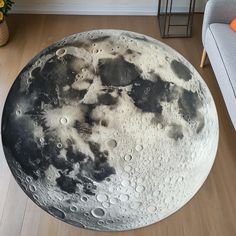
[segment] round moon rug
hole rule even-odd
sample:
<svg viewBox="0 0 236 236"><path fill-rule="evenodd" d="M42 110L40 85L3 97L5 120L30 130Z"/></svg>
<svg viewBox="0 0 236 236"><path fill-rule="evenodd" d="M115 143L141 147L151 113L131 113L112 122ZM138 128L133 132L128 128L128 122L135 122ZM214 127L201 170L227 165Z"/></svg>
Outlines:
<svg viewBox="0 0 236 236"><path fill-rule="evenodd" d="M98 30L70 36L54 44L41 52L24 68L15 81L10 91L5 104L2 122L2 140L6 159L15 178L26 194L39 206L52 215L66 222L76 226L105 231L120 231L142 227L159 221L173 213L189 201L202 185L210 171L214 161L218 144L218 120L215 105L209 89L192 65L178 53L166 45L147 36L131 32L114 30Z"/></svg>

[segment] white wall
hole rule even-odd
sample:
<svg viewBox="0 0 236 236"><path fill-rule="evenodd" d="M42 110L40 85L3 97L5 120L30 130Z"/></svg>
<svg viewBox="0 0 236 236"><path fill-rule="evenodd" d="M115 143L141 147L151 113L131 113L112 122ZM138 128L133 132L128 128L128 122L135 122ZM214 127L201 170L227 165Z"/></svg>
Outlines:
<svg viewBox="0 0 236 236"><path fill-rule="evenodd" d="M13 12L18 13L34 13L57 14L72 14L95 15L157 15L157 6L158 0L17 0L13 8ZM189 0L173 0L175 3L175 10L178 11L185 9L184 7ZM206 0L196 0L196 12L203 11Z"/></svg>

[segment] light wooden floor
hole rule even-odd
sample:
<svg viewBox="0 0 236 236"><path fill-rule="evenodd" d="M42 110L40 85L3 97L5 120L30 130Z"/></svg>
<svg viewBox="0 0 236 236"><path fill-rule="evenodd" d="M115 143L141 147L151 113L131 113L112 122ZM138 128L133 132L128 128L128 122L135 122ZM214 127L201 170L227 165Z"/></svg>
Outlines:
<svg viewBox="0 0 236 236"><path fill-rule="evenodd" d="M26 196L18 186L10 173L5 161L1 145L0 156L0 236L32 236L36 235L41 236L74 236L78 235L85 236L118 235L129 236L155 235L162 236L172 235L177 236L232 236L236 235L236 135L228 115L223 99L211 68L208 64L203 70L199 68L202 48L201 39L201 34L202 16L198 14L194 20L194 33L192 39L160 39L157 21L155 17L116 17L100 16L53 16L11 15L8 20L11 31L11 39L7 46L0 48L0 111L2 109L6 95L12 83L19 72L28 61L42 49L54 42L68 35L78 32L102 28L124 29L139 32L153 37L159 39L174 48L181 53L195 66L207 83L213 95L218 110L220 126L220 135L219 146L216 161L212 170L207 180L199 191L192 200L176 213L164 220L156 224L137 230L120 233L105 233L76 228L53 218L38 207L30 200Z"/></svg>

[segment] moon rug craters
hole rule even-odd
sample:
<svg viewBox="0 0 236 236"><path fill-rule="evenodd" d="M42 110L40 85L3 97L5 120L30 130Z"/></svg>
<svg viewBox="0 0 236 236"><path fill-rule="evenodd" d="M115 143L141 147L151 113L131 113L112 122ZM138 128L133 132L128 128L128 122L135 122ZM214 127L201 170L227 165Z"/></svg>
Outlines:
<svg viewBox="0 0 236 236"><path fill-rule="evenodd" d="M2 120L2 140L6 159L15 178L26 194L41 208L57 218L75 226L104 231L120 231L142 227L159 221L176 211L192 198L202 185L210 171L215 158L218 142L218 119L213 99L209 90L200 76L190 63L175 51L166 45L147 36L131 32L112 30L99 30L72 35L45 49L29 62L16 79L10 91L5 104Z"/></svg>

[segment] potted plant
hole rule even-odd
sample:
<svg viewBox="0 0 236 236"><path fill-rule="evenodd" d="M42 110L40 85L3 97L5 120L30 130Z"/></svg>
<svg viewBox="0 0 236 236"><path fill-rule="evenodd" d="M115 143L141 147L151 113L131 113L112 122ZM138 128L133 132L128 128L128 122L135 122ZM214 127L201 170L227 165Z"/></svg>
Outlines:
<svg viewBox="0 0 236 236"><path fill-rule="evenodd" d="M8 11L11 9L12 5L14 2L10 0L0 0L0 46L2 46L6 44L9 38L9 32L6 20L5 21L5 16L7 16Z"/></svg>

